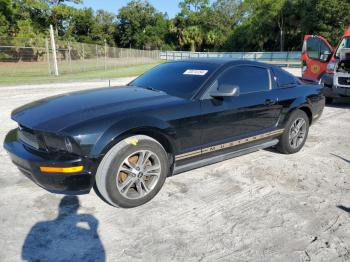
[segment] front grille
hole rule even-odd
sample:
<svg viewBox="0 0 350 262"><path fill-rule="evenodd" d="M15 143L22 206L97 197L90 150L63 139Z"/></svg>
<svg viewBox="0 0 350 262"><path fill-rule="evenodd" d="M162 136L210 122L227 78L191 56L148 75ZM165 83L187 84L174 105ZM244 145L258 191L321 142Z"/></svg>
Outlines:
<svg viewBox="0 0 350 262"><path fill-rule="evenodd" d="M346 85L350 86L350 77L338 77L338 83L341 85Z"/></svg>
<svg viewBox="0 0 350 262"><path fill-rule="evenodd" d="M18 129L18 139L24 143L25 144L36 149L39 149L39 141L37 137L32 130L26 128L22 126L21 125Z"/></svg>

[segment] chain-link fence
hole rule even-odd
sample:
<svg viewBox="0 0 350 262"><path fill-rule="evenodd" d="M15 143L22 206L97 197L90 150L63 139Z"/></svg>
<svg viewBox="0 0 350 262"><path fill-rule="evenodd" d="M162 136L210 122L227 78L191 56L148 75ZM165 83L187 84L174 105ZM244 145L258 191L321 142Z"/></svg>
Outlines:
<svg viewBox="0 0 350 262"><path fill-rule="evenodd" d="M58 40L55 42L58 71L60 75L86 71L115 69L131 65L155 63L160 60L160 52L157 50L142 50L121 48L104 45L98 45ZM0 75L9 76L38 76L54 74L54 58L50 40L49 38L36 38L38 39L0 37Z"/></svg>
<svg viewBox="0 0 350 262"><path fill-rule="evenodd" d="M171 60L186 59L204 57L225 57L235 59L240 59L255 60L265 62L276 63L282 66L287 66L300 67L300 52L227 52L194 52L147 50L141 50L121 48L104 45L100 45L57 40L53 42L56 49L56 60L54 56L52 42L50 38L20 38L0 37L0 77L3 76L9 79L13 76L20 78L42 76L55 75L55 63L57 63L58 75L67 75L86 71L107 70L116 69L132 65L156 63L160 60Z"/></svg>
<svg viewBox="0 0 350 262"><path fill-rule="evenodd" d="M57 41L57 61L60 74L79 72L77 71L106 70L120 67L130 65L154 63L160 59L159 51L140 50L111 47L106 45L100 46L102 45L89 44L73 42Z"/></svg>
<svg viewBox="0 0 350 262"><path fill-rule="evenodd" d="M0 37L0 76L15 76L13 75L27 76L49 74L48 65L48 56L47 52L45 48L45 39L36 39L18 38Z"/></svg>

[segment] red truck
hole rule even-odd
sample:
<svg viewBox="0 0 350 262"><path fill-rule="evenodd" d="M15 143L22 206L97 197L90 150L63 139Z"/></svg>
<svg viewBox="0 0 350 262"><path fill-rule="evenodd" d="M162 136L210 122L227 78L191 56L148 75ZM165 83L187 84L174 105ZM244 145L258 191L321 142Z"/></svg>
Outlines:
<svg viewBox="0 0 350 262"><path fill-rule="evenodd" d="M315 35L305 35L304 40L301 58L302 62L302 74L304 78L319 79L320 84L324 86L324 92L328 103L331 103L335 97L336 98L345 96L350 97L350 25L345 32L337 48L333 48L326 39L321 36Z"/></svg>

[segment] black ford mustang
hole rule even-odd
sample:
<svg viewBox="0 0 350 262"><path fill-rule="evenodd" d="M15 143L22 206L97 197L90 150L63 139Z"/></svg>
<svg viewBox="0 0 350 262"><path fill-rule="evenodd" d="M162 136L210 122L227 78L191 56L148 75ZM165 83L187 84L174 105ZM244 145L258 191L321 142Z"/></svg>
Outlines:
<svg viewBox="0 0 350 262"><path fill-rule="evenodd" d="M77 92L44 99L13 110L12 119L18 123L18 128L9 132L5 140L4 145L14 163L28 177L40 186L54 193L78 194L88 193L93 187L104 200L113 205L123 207L132 207L140 205L152 199L159 191L167 176L261 149L274 146L283 153L289 154L297 152L302 148L307 138L309 126L322 114L325 100L317 83L305 83L279 68L275 66L255 62L224 60L189 60L162 64L141 76L125 87L116 87Z"/></svg>

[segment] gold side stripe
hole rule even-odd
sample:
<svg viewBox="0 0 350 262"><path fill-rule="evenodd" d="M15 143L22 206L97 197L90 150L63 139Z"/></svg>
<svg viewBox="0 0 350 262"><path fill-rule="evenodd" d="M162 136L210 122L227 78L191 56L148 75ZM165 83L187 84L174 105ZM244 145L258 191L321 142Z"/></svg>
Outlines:
<svg viewBox="0 0 350 262"><path fill-rule="evenodd" d="M189 158L203 154L209 153L225 149L244 144L252 142L273 136L282 134L284 131L284 129L281 129L262 134L255 136L242 139L210 147L205 148L201 150L198 150L179 155L178 154L175 158L177 161Z"/></svg>
<svg viewBox="0 0 350 262"><path fill-rule="evenodd" d="M176 160L180 160L191 157L196 156L202 154L202 151L201 150L198 150L194 151L187 153L179 155L176 156Z"/></svg>

